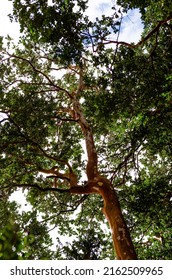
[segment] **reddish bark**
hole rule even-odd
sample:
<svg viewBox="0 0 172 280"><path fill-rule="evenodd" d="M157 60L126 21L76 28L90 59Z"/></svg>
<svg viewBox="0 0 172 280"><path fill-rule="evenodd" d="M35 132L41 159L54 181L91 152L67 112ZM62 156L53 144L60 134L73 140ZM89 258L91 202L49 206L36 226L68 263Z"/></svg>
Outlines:
<svg viewBox="0 0 172 280"><path fill-rule="evenodd" d="M118 198L116 193L113 187L108 179L98 176L94 181L90 181L85 187L74 187L70 189L70 193L77 194L85 194L96 193L101 195L104 201L103 213L104 213L109 223L111 229L113 242L116 255L117 259L122 260L133 260L138 259L131 239L129 231L123 216Z"/></svg>
<svg viewBox="0 0 172 280"><path fill-rule="evenodd" d="M122 260L133 260L137 259L137 256L131 239L129 231L123 216L118 198L116 193L113 187L109 181L109 180L102 178L98 183L98 184L103 183L103 185L99 188L99 192L102 196L104 203L103 211L109 223L111 229L114 247L116 252L117 259Z"/></svg>

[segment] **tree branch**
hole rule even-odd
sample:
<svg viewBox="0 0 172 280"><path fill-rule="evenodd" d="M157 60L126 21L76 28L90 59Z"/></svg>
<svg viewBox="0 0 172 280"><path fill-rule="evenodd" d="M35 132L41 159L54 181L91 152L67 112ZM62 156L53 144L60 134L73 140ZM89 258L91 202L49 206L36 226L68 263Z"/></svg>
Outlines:
<svg viewBox="0 0 172 280"><path fill-rule="evenodd" d="M101 42L105 45L107 44L111 44L113 43L119 45L124 45L130 48L134 48L133 49L137 48L137 47L142 45L154 34L159 31L160 27L165 24L170 20L172 20L172 16L168 16L170 17L167 17L167 19L160 21L159 22L156 27L151 30L145 37L136 44L132 44L122 41L114 40L116 41L112 40L104 40L104 42Z"/></svg>
<svg viewBox="0 0 172 280"><path fill-rule="evenodd" d="M20 184L12 183L12 184L4 186L3 189L8 189L10 187L25 188L32 188L37 189L42 192L46 192L50 191L55 192L66 193L70 193L70 189L62 189L50 187L43 188L41 187L37 184Z"/></svg>
<svg viewBox="0 0 172 280"><path fill-rule="evenodd" d="M51 187L47 187L43 188L41 187L37 184L19 184L13 183L9 185L7 185L1 188L2 189L7 189L12 187L23 188L31 188L39 190L41 192L50 192L48 191L55 192L63 193L76 194L85 194L98 193L97 189L94 189L93 185L94 183L91 184L81 185L74 186L70 188L66 189L55 188Z"/></svg>
<svg viewBox="0 0 172 280"><path fill-rule="evenodd" d="M73 211L77 210L78 206L82 204L82 202L83 202L87 199L88 195L85 195L82 197L77 201L76 200L75 206L70 209L66 210L62 210L57 213L54 215L52 215L52 216L45 219L39 222L41 223L45 223L50 220L57 217L58 216L63 213L75 212Z"/></svg>
<svg viewBox="0 0 172 280"><path fill-rule="evenodd" d="M7 55L8 53L9 57L14 58L18 58L16 59L22 60L28 63L32 68L35 72L40 73L43 77L47 78L46 79L50 84L51 85L55 87L56 89L56 90L64 92L71 98L73 97L71 95L66 89L62 88L54 83L47 74L36 68L31 61L23 57L18 56L14 54L11 54L7 52Z"/></svg>

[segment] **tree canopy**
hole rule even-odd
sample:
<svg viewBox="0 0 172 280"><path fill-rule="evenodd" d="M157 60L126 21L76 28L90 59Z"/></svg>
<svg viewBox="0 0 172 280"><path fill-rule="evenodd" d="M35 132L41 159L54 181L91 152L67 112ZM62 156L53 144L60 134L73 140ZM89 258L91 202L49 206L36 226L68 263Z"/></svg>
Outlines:
<svg viewBox="0 0 172 280"><path fill-rule="evenodd" d="M150 1L119 1L112 5L112 15L98 17L92 22L87 15L87 1L80 0L50 1L13 0L13 13L10 18L20 23L21 35L18 45L14 45L11 38L1 39L0 46L1 51L0 86L0 135L0 259L111 259L115 258L124 259L136 258L141 259L172 259L172 162L172 4L170 0ZM144 29L139 43L120 42L119 38L128 10L139 8ZM19 203L10 200L11 194L22 191L31 210L21 212ZM69 239L67 243L60 238L64 236ZM57 242L51 236L52 230Z"/></svg>

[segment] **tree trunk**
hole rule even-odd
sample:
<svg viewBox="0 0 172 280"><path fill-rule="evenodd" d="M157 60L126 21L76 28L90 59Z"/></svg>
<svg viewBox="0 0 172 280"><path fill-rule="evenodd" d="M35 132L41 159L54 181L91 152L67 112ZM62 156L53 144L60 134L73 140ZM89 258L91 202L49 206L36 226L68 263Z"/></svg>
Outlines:
<svg viewBox="0 0 172 280"><path fill-rule="evenodd" d="M82 187L76 186L71 186L70 193L97 193L101 195L104 201L104 206L103 211L109 223L112 233L113 242L116 253L117 259L122 260L137 259L137 257L130 235L128 228L125 222L117 195L110 181L104 177L100 175L98 168L98 158L91 128L86 119L84 115L78 98L83 88L82 70L80 76L79 84L77 90L72 99L73 107L77 121L80 126L85 139L86 148L87 152L87 165L86 172L88 180L86 185Z"/></svg>
<svg viewBox="0 0 172 280"><path fill-rule="evenodd" d="M124 219L116 192L111 184L109 180L99 175L95 180L88 182L85 187L74 187L70 189L70 193L81 194L85 194L96 193L101 195L104 201L103 213L104 213L109 223L111 229L114 248L116 255L117 260L136 260L137 256L130 236L129 230Z"/></svg>
<svg viewBox="0 0 172 280"><path fill-rule="evenodd" d="M116 253L117 259L122 260L133 260L137 259L137 256L130 235L129 230L124 219L116 192L110 182L110 181L102 177L98 183L98 184L102 183L102 187L99 187L99 192L102 196L104 203L103 211L109 223L111 229L113 242Z"/></svg>

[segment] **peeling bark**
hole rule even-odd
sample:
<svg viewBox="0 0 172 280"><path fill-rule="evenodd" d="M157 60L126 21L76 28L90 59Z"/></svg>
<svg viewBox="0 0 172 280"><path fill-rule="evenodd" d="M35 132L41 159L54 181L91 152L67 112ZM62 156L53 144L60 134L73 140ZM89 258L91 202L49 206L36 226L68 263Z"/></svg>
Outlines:
<svg viewBox="0 0 172 280"><path fill-rule="evenodd" d="M116 252L117 258L117 259L122 260L133 260L137 259L137 257L130 235L129 230L124 219L116 192L111 184L109 180L103 178L99 181L103 183L101 187L99 187L99 192L102 196L104 203L103 211L109 223L111 229L114 246Z"/></svg>
<svg viewBox="0 0 172 280"><path fill-rule="evenodd" d="M116 193L110 181L102 176L98 176L94 181L90 181L86 186L82 187L74 187L70 189L70 194L89 194L94 193L99 194L102 196L104 203L103 212L107 219L109 223L111 229L113 242L116 255L117 259L122 260L136 260L137 256L131 239L129 231L123 216L118 198Z"/></svg>

